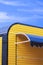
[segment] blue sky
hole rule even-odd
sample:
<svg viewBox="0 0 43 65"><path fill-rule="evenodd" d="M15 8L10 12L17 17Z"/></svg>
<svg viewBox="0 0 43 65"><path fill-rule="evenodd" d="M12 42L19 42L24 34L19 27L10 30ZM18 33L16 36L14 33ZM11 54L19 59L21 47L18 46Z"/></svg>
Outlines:
<svg viewBox="0 0 43 65"><path fill-rule="evenodd" d="M3 33L1 32L6 32L10 25L13 23L19 22L20 23L31 25L42 27L43 27L43 0L0 0L0 32Z"/></svg>

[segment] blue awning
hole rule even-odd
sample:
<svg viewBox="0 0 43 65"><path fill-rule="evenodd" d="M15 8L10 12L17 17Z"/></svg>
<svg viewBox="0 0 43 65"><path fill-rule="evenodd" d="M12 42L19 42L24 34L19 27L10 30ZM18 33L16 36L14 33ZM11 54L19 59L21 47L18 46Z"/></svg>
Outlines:
<svg viewBox="0 0 43 65"><path fill-rule="evenodd" d="M30 39L30 40L34 42L43 43L43 36L41 36L31 35L27 34L27 35Z"/></svg>

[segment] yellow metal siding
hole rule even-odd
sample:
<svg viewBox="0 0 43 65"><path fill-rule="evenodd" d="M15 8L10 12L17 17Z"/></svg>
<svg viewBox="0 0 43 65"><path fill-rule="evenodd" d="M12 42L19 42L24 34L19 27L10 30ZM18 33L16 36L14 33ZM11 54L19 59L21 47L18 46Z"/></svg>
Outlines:
<svg viewBox="0 0 43 65"><path fill-rule="evenodd" d="M15 43L19 41L17 40L21 41L22 40L16 39L16 33L20 33L21 32L27 34L33 34L31 35L35 34L33 35L43 36L43 29L31 27L30 26L26 26L17 24L18 25L13 25L10 30L8 36L8 65L17 65L15 64L20 65L43 65L43 48L32 47L30 46L30 42L23 44L17 44Z"/></svg>
<svg viewBox="0 0 43 65"><path fill-rule="evenodd" d="M29 26L18 24L15 25L14 24L10 30L10 33L15 33L22 32L28 34L36 35L39 36L43 36L43 29L42 28L38 28Z"/></svg>
<svg viewBox="0 0 43 65"><path fill-rule="evenodd" d="M0 65L2 65L2 37L0 37Z"/></svg>

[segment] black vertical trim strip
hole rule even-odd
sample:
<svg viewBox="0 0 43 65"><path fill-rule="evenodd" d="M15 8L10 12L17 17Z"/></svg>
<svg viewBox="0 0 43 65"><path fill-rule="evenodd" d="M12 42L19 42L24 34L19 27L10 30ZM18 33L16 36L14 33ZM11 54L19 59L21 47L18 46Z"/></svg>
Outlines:
<svg viewBox="0 0 43 65"><path fill-rule="evenodd" d="M2 65L7 65L7 34L4 34L2 37Z"/></svg>

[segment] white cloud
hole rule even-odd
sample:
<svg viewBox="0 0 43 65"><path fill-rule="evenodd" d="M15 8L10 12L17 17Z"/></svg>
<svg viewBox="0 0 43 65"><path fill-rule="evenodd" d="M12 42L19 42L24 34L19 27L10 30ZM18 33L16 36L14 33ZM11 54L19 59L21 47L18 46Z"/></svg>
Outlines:
<svg viewBox="0 0 43 65"><path fill-rule="evenodd" d="M29 12L43 12L43 9L17 9L17 11Z"/></svg>
<svg viewBox="0 0 43 65"><path fill-rule="evenodd" d="M7 21L8 20L20 21L20 20L23 21L25 17L21 17L12 15L11 16L7 14L9 13L4 12L0 12L0 21L4 22L2 21L5 20Z"/></svg>
<svg viewBox="0 0 43 65"><path fill-rule="evenodd" d="M6 12L0 12L0 19L9 19L9 17L8 17Z"/></svg>
<svg viewBox="0 0 43 65"><path fill-rule="evenodd" d="M7 14L9 13L4 12L0 12L0 23L2 20L2 23L4 19L6 22L7 20L12 21L10 20L14 21L18 21L17 22L21 21L25 21L33 19L38 19L43 18L43 16L35 15L30 16L26 17L23 17L11 15L11 16Z"/></svg>
<svg viewBox="0 0 43 65"><path fill-rule="evenodd" d="M22 3L18 1L0 1L0 3L7 5L16 6L27 6L27 4Z"/></svg>
<svg viewBox="0 0 43 65"><path fill-rule="evenodd" d="M9 5L14 6L23 6L32 7L33 9L34 6L38 7L38 4L31 1L29 1L26 3L21 0L22 1L2 1L4 0L0 1L1 4Z"/></svg>

